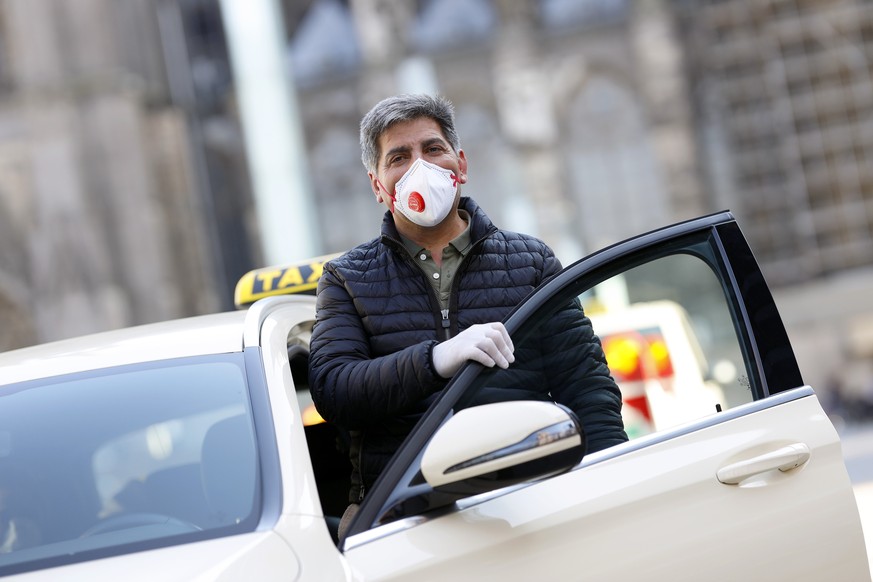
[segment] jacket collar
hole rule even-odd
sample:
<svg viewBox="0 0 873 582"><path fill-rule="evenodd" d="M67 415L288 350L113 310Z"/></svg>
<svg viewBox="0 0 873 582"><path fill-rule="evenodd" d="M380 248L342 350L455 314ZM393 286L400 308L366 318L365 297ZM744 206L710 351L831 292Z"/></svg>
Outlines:
<svg viewBox="0 0 873 582"><path fill-rule="evenodd" d="M467 211L471 218L471 227L470 232L471 240L474 244L489 234L497 229L482 209L472 198L466 197L461 197L459 201L459 208ZM394 221L393 216L390 211L386 211L383 220L381 231L382 238L384 243L386 238L402 245L402 243Z"/></svg>

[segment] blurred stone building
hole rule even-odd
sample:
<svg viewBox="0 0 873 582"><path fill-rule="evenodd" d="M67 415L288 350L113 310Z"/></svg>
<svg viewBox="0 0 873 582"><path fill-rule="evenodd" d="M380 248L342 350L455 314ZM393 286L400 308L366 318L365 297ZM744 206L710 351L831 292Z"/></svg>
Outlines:
<svg viewBox="0 0 873 582"><path fill-rule="evenodd" d="M212 311L227 305L225 287L233 253L242 253L246 268L255 260L248 253L251 243L240 223L244 220L248 190L240 153L243 148L223 100L231 87L229 70L197 56L212 50L197 33L206 25L197 11L173 1L131 0L3 0L0 4L0 350L144 322Z"/></svg>
<svg viewBox="0 0 873 582"><path fill-rule="evenodd" d="M700 129L716 151L710 154L709 166L721 165L728 171L711 182L720 200L743 213L745 231L766 264L771 281L779 285L806 281L849 269L873 265L873 39L873 4L851 0L731 0L698 5L690 1L682 14L687 25L690 69L696 91Z"/></svg>
<svg viewBox="0 0 873 582"><path fill-rule="evenodd" d="M357 129L361 116L379 99L400 92L440 92L454 101L463 145L471 165L465 192L483 204L498 225L544 237L565 261L648 229L726 208L735 211L773 287L809 383L818 384L835 374L858 386L873 376L873 300L873 180L870 151L873 146L873 5L863 0L277 0L283 8L288 70L299 106L323 252L340 251L377 234L382 209L375 203L360 158ZM236 276L261 261L217 0L0 0L0 337L0 348L225 307Z"/></svg>

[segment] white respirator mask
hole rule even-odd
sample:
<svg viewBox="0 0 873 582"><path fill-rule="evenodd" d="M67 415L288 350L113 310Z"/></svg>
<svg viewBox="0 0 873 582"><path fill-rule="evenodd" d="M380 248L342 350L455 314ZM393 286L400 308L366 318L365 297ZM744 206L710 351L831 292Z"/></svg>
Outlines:
<svg viewBox="0 0 873 582"><path fill-rule="evenodd" d="M412 222L423 227L432 227L443 221L448 215L454 203L459 181L457 175L452 171L430 163L418 158L395 185L395 194L391 196L395 209Z"/></svg>

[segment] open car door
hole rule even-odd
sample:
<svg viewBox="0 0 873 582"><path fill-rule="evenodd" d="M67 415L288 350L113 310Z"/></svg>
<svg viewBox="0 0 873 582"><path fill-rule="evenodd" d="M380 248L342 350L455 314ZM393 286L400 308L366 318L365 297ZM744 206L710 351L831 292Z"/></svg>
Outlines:
<svg viewBox="0 0 873 582"><path fill-rule="evenodd" d="M628 442L584 457L535 470L525 478L472 482L433 470L433 458L446 466L468 466L471 459L493 459L508 451L509 428L521 422L510 415L502 422L499 410L472 416L467 407L483 387L506 384L498 376L511 375L520 362L503 371L470 364L461 370L403 445L364 502L342 546L350 567L364 579L497 580L573 579L651 581L773 579L822 580L870 580L860 520L837 435L811 387L804 385L788 338L765 280L734 218L726 212L661 229L609 247L572 264L533 293L505 322L519 354L522 347L541 340L555 314L566 308L581 308L604 327L603 340L624 334L628 340L606 356L623 395ZM661 317L624 317L633 310L652 305L669 306ZM507 475L518 458L489 475Z"/></svg>

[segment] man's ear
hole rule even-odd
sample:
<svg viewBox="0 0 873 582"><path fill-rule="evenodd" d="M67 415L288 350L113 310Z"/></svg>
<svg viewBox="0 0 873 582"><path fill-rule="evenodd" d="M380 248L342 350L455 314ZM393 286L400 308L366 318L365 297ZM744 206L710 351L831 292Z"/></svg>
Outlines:
<svg viewBox="0 0 873 582"><path fill-rule="evenodd" d="M378 178L373 172L368 172L368 176L370 180L371 184L371 188L375 196L377 202L381 204L383 201L382 195L382 191L379 185Z"/></svg>
<svg viewBox="0 0 873 582"><path fill-rule="evenodd" d="M458 158L459 168L460 174L458 178L459 182L463 184L467 182L467 171L468 163L464 152L462 149L458 151Z"/></svg>

